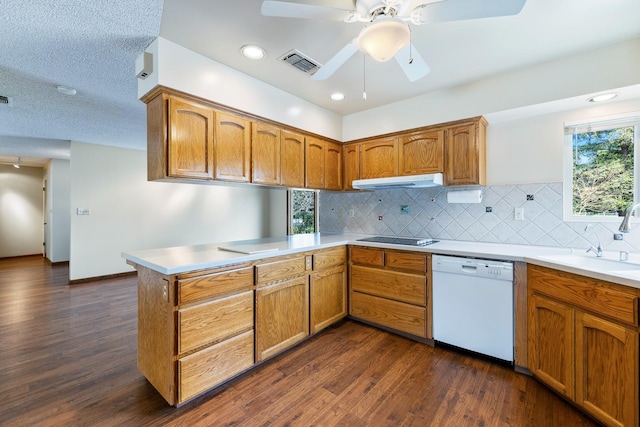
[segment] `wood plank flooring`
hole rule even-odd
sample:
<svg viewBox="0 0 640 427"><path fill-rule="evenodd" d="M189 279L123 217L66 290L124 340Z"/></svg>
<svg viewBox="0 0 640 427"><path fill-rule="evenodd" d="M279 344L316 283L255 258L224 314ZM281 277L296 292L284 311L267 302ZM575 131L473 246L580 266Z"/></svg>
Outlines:
<svg viewBox="0 0 640 427"><path fill-rule="evenodd" d="M38 256L13 259L0 259L0 426L406 426L594 426L598 425L533 379L507 368L444 349L434 348L351 321L333 327L222 388L176 409L168 406L136 369L137 311L136 277L103 280L68 286L68 266L52 266Z"/></svg>

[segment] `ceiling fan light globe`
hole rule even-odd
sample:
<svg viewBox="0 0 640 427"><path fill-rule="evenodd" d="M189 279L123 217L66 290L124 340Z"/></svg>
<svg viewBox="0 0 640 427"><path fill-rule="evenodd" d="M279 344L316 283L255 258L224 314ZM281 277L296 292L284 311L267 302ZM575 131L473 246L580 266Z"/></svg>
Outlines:
<svg viewBox="0 0 640 427"><path fill-rule="evenodd" d="M382 18L375 21L360 32L358 39L358 48L363 52L369 55L374 59L380 62L384 62L393 58L397 52L409 43L410 39L410 30L407 24L396 18Z"/></svg>

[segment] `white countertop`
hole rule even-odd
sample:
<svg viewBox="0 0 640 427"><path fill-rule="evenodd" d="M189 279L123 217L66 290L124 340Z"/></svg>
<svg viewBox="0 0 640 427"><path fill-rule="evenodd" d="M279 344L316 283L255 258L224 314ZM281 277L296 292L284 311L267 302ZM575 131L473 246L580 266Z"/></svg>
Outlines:
<svg viewBox="0 0 640 427"><path fill-rule="evenodd" d="M127 260L167 275L206 269L300 252L350 244L375 247L416 251L438 254L525 262L608 281L640 289L640 254L631 254L628 263L618 262L618 252L604 252L605 261L601 262L592 254L586 254L584 249L501 244L442 240L432 245L420 247L367 242L360 242L356 239L372 236L355 234L314 233L309 234L197 245L135 251L121 254ZM548 256L573 254L587 258L584 263L576 264L569 258L548 259ZM220 250L220 247L236 251ZM589 255L593 257L593 263L588 259ZM615 268L619 264L621 268Z"/></svg>

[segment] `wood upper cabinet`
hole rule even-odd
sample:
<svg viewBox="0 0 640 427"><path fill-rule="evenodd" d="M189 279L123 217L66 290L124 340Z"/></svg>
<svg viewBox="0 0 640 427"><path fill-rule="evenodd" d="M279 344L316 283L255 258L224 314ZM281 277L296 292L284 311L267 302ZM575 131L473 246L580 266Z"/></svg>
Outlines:
<svg viewBox="0 0 640 427"><path fill-rule="evenodd" d="M444 130L437 130L437 131L413 133L401 136L398 141L399 161L399 171L400 175L411 175L437 173L443 171Z"/></svg>
<svg viewBox="0 0 640 427"><path fill-rule="evenodd" d="M325 184L324 188L328 190L342 190L342 144L325 141Z"/></svg>
<svg viewBox="0 0 640 427"><path fill-rule="evenodd" d="M227 113L217 112L216 116L215 139L215 179L227 181L246 182L250 181L251 130L251 121L242 117Z"/></svg>
<svg viewBox="0 0 640 427"><path fill-rule="evenodd" d="M359 152L360 146L359 144L351 144L343 147L344 170L343 179L343 188L346 190L353 190L352 181L360 178Z"/></svg>
<svg viewBox="0 0 640 427"><path fill-rule="evenodd" d="M369 142L362 143L360 150L360 178L363 179L389 177L398 176L398 140L396 137L380 139Z"/></svg>
<svg viewBox="0 0 640 427"><path fill-rule="evenodd" d="M306 137L305 168L305 188L321 189L325 189L325 141L319 139L314 137Z"/></svg>
<svg viewBox="0 0 640 427"><path fill-rule="evenodd" d="M164 133L159 129L149 129L148 173L150 179L157 179L165 176L181 178L212 179L214 172L213 154L214 150L214 110L204 105L170 96L157 96L148 106L148 115L163 116L163 111L167 111L166 156L166 163L162 158L164 153L158 153L158 147L163 147ZM159 122L164 123L162 119L158 117Z"/></svg>
<svg viewBox="0 0 640 427"><path fill-rule="evenodd" d="M281 166L281 185L288 187L303 188L305 184L305 137L297 133L286 131L281 131L281 146L280 150Z"/></svg>
<svg viewBox="0 0 640 427"><path fill-rule="evenodd" d="M446 129L445 140L445 150L444 181L445 185L485 185L486 179L486 145L485 141L486 127L486 121L482 118L479 120L469 124L463 124L451 127Z"/></svg>
<svg viewBox="0 0 640 427"><path fill-rule="evenodd" d="M251 151L251 160L252 166L251 171L252 177L251 181L255 183L277 185L281 183L281 130L274 126L267 124L258 122L254 122L252 126Z"/></svg>

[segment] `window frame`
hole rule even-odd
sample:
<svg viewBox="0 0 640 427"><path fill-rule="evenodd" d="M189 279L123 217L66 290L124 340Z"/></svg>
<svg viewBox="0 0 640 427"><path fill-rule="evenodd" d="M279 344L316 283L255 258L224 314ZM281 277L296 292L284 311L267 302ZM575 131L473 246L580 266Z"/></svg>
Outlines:
<svg viewBox="0 0 640 427"><path fill-rule="evenodd" d="M306 191L314 193L314 233L319 232L319 190L300 188L288 188L286 200L287 206L286 210L287 214L287 235L294 235L293 231L292 210L292 191ZM297 234L303 234L302 232Z"/></svg>
<svg viewBox="0 0 640 427"><path fill-rule="evenodd" d="M592 216L575 216L573 210L573 134L568 129L592 126L601 127L604 129L610 129L621 127L633 126L634 128L634 204L640 202L640 111L636 111L628 113L597 117L589 119L577 120L564 123L563 148L563 221L591 222L616 223L621 221L623 217L617 216L594 215ZM638 221L632 218L633 223Z"/></svg>

